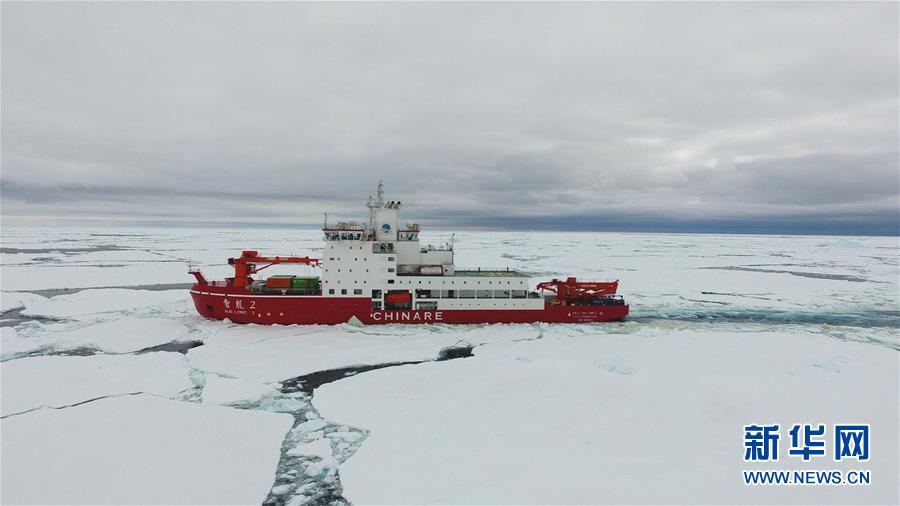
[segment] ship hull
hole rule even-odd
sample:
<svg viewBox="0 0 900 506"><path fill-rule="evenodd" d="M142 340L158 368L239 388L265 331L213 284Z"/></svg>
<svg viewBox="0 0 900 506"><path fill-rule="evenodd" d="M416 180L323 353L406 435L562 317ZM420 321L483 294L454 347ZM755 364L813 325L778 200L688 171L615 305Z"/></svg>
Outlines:
<svg viewBox="0 0 900 506"><path fill-rule="evenodd" d="M216 319L228 319L237 323L276 324L342 324L354 317L366 324L426 324L430 323L451 324L520 323L583 323L613 321L624 319L629 310L627 305L568 306L547 304L541 309L494 309L410 310L372 310L371 299L355 297L294 296L288 295L258 295L244 289L196 285L190 290L197 311L203 316Z"/></svg>

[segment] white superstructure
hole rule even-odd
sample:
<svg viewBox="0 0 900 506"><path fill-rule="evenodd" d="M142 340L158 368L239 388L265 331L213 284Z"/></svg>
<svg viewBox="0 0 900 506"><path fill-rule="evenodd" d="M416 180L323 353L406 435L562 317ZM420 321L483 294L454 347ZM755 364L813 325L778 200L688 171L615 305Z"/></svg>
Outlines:
<svg viewBox="0 0 900 506"><path fill-rule="evenodd" d="M543 309L544 299L529 292L530 277L526 274L510 270L456 270L452 242L441 246L421 246L419 240L420 227L414 223L399 224L398 217L402 204L398 201L383 201L383 186L380 182L376 199L369 198L369 223L351 222L340 222L331 227L326 221L323 230L326 242L322 259L322 295L326 297L371 297L373 309Z"/></svg>

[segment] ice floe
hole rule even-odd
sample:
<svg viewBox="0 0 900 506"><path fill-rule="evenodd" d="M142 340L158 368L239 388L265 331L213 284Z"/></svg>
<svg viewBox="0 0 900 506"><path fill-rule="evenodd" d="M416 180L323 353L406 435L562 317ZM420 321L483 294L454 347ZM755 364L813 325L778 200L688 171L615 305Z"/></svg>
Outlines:
<svg viewBox="0 0 900 506"><path fill-rule="evenodd" d="M194 386L190 379L183 355L176 353L152 353L138 356L132 355L111 356L107 355L79 356L40 356L24 358L5 362L0 369L3 384L1 409L3 417L44 407L55 408L76 404L103 397L126 394L144 393L170 397Z"/></svg>
<svg viewBox="0 0 900 506"><path fill-rule="evenodd" d="M277 389L270 385L252 382L240 379L226 378L215 375L206 375L201 398L204 403L217 404L232 404L245 403L257 401L264 397L277 395Z"/></svg>
<svg viewBox="0 0 900 506"><path fill-rule="evenodd" d="M316 372L358 365L437 359L442 348L455 345L462 339L475 343L534 338L540 333L539 327L526 325L465 326L460 328L440 325L367 327L362 329L344 325L332 326L284 326L268 327L252 325L219 324L219 328L205 339L205 345L188 351L188 358L194 367L207 371L264 383L283 380Z"/></svg>
<svg viewBox="0 0 900 506"><path fill-rule="evenodd" d="M173 341L195 337L191 328L176 318L134 317L127 316L106 321L78 321L55 323L35 323L21 327L17 341L4 339L2 352L4 357L33 350L44 349L63 350L77 348L86 348L109 353L124 353L137 351Z"/></svg>
<svg viewBox="0 0 900 506"><path fill-rule="evenodd" d="M184 290L167 290L163 291L116 289L92 289L71 294L48 298L34 300L25 305L24 315L54 318L72 318L76 319L97 318L106 313L124 312L139 313L150 313L159 312L161 306L174 303L185 304L189 299L189 294Z"/></svg>
<svg viewBox="0 0 900 506"><path fill-rule="evenodd" d="M2 503L8 504L259 504L266 498L272 485L281 442L293 422L290 415L206 405L163 399L146 394L104 399L66 409L37 411L4 419L0 424L3 432Z"/></svg>
<svg viewBox="0 0 900 506"><path fill-rule="evenodd" d="M428 363L373 371L319 387L313 401L324 418L368 429L368 437L358 452L339 467L345 498L362 504L498 504L599 503L868 502L893 503L896 497L897 447L897 351L875 346L838 342L818 335L773 333L731 334L683 332L625 336L557 334L550 328L541 340L499 343L477 348L473 359ZM882 481L865 489L800 487L758 490L747 489L739 479L742 462L742 425L759 421L839 423L849 418L870 422L884 457L872 465ZM797 466L796 462L783 462L783 467Z"/></svg>

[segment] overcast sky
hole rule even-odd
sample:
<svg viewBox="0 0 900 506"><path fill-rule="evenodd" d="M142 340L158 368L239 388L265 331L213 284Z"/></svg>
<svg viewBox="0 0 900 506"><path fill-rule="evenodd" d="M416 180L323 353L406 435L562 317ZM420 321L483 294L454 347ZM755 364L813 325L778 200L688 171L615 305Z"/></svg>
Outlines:
<svg viewBox="0 0 900 506"><path fill-rule="evenodd" d="M898 3L592 3L553 4L371 3L2 3L2 210L4 223L118 221L122 223L320 223L323 211L334 217L365 218L365 199L383 178L389 198L404 201L406 218L444 227L545 228L824 233L897 233L900 192L898 161Z"/></svg>

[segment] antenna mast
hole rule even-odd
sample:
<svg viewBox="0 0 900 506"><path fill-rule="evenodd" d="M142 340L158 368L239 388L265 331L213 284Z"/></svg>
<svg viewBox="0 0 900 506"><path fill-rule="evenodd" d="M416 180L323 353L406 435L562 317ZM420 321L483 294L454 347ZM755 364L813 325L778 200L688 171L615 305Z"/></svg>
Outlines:
<svg viewBox="0 0 900 506"><path fill-rule="evenodd" d="M375 208L380 208L384 207L383 196L383 184L382 180L379 180L377 191L377 200L373 202L372 196L370 194L368 201L367 206L370 210L369 223L369 228L374 231L375 225Z"/></svg>

